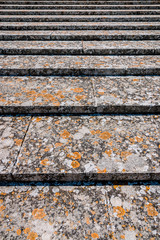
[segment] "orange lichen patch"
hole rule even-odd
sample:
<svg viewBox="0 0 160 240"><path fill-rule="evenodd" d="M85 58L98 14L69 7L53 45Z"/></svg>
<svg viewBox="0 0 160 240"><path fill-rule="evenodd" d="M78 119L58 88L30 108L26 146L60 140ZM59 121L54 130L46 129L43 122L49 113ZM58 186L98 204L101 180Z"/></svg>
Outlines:
<svg viewBox="0 0 160 240"><path fill-rule="evenodd" d="M47 159L45 159L41 161L40 164L45 165L43 166L48 166L49 165L48 161L50 160Z"/></svg>
<svg viewBox="0 0 160 240"><path fill-rule="evenodd" d="M135 142L134 138L129 138L130 142L133 144Z"/></svg>
<svg viewBox="0 0 160 240"><path fill-rule="evenodd" d="M77 161L72 161L71 166L74 168L78 168L80 165L81 164Z"/></svg>
<svg viewBox="0 0 160 240"><path fill-rule="evenodd" d="M110 157L112 153L112 150L106 150L105 153Z"/></svg>
<svg viewBox="0 0 160 240"><path fill-rule="evenodd" d="M148 146L147 145L143 145L144 150L145 149L148 149Z"/></svg>
<svg viewBox="0 0 160 240"><path fill-rule="evenodd" d="M1 206L0 207L0 212L1 212L7 208L3 205Z"/></svg>
<svg viewBox="0 0 160 240"><path fill-rule="evenodd" d="M42 118L41 117L37 117L35 121L38 122L42 120Z"/></svg>
<svg viewBox="0 0 160 240"><path fill-rule="evenodd" d="M100 138L104 140L107 140L108 139L112 136L109 132L106 131L102 133L99 135L99 139Z"/></svg>
<svg viewBox="0 0 160 240"><path fill-rule="evenodd" d="M101 131L99 130L96 131L92 130L91 131L92 136L93 135L101 133Z"/></svg>
<svg viewBox="0 0 160 240"><path fill-rule="evenodd" d="M80 96L75 96L75 97L77 101L81 101L81 100L86 98L86 96L84 95L78 95Z"/></svg>
<svg viewBox="0 0 160 240"><path fill-rule="evenodd" d="M55 124L59 124L61 122L59 120L55 122Z"/></svg>
<svg viewBox="0 0 160 240"><path fill-rule="evenodd" d="M3 199L0 199L0 204L4 203L3 202Z"/></svg>
<svg viewBox="0 0 160 240"><path fill-rule="evenodd" d="M68 159L69 158L75 159L78 160L76 159L81 159L81 154L77 152L73 152L72 154L67 154Z"/></svg>
<svg viewBox="0 0 160 240"><path fill-rule="evenodd" d="M117 217L121 218L123 221L123 217L125 214L125 210L120 206L116 206L118 207L113 207L114 212L118 213L117 214Z"/></svg>
<svg viewBox="0 0 160 240"><path fill-rule="evenodd" d="M43 150L46 152L47 152L51 149L47 147Z"/></svg>
<svg viewBox="0 0 160 240"><path fill-rule="evenodd" d="M28 234L30 232L30 228L26 228L22 231L26 234Z"/></svg>
<svg viewBox="0 0 160 240"><path fill-rule="evenodd" d="M93 233L92 232L91 237L95 239L95 238L99 238L99 235L97 233Z"/></svg>
<svg viewBox="0 0 160 240"><path fill-rule="evenodd" d="M98 91L99 96L100 95L104 95L104 92L102 91Z"/></svg>
<svg viewBox="0 0 160 240"><path fill-rule="evenodd" d="M67 212L66 210L65 215L68 216L68 211Z"/></svg>
<svg viewBox="0 0 160 240"><path fill-rule="evenodd" d="M125 236L124 235L120 235L121 239L125 239Z"/></svg>
<svg viewBox="0 0 160 240"><path fill-rule="evenodd" d="M145 207L147 207L147 211L148 215L154 217L152 216L157 216L158 214L158 213L154 207L153 207L152 203L148 203L150 204L146 204Z"/></svg>
<svg viewBox="0 0 160 240"><path fill-rule="evenodd" d="M137 142L142 142L143 140L143 138L139 137L137 137L135 138Z"/></svg>
<svg viewBox="0 0 160 240"><path fill-rule="evenodd" d="M96 167L97 168L97 172L100 173L106 173L106 168L102 170L100 168Z"/></svg>
<svg viewBox="0 0 160 240"><path fill-rule="evenodd" d="M77 93L83 92L83 88L73 88L75 89L70 89Z"/></svg>
<svg viewBox="0 0 160 240"><path fill-rule="evenodd" d="M133 79L133 81L140 81L137 79Z"/></svg>
<svg viewBox="0 0 160 240"><path fill-rule="evenodd" d="M22 139L14 139L16 145L19 146L21 145L22 141Z"/></svg>
<svg viewBox="0 0 160 240"><path fill-rule="evenodd" d="M87 224L89 225L90 224L90 220L89 217L85 217L87 218L85 219Z"/></svg>
<svg viewBox="0 0 160 240"><path fill-rule="evenodd" d="M127 157L133 154L131 153L126 151L122 151L121 154L121 159L122 157L125 161Z"/></svg>
<svg viewBox="0 0 160 240"><path fill-rule="evenodd" d="M33 217L36 219L41 219L45 217L47 215L45 214L43 209L34 209L32 212Z"/></svg>
<svg viewBox="0 0 160 240"><path fill-rule="evenodd" d="M64 144L60 143L56 143L55 146L55 148L60 147Z"/></svg>
<svg viewBox="0 0 160 240"><path fill-rule="evenodd" d="M37 236L38 237L37 233L33 232L30 232L27 237L27 239L32 240L36 240Z"/></svg>
<svg viewBox="0 0 160 240"><path fill-rule="evenodd" d="M66 129L59 135L64 139L65 139L69 138L70 134Z"/></svg>
<svg viewBox="0 0 160 240"><path fill-rule="evenodd" d="M19 229L16 231L18 236L21 235L21 229Z"/></svg>

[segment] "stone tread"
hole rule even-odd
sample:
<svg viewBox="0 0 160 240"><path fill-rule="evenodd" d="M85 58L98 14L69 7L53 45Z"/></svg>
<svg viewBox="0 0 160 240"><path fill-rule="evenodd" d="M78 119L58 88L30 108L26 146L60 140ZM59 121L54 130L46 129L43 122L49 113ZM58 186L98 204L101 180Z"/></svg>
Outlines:
<svg viewBox="0 0 160 240"><path fill-rule="evenodd" d="M87 30L160 30L160 23L158 22L108 22L97 22L86 22L88 23L82 22L69 22L71 23L63 22L24 22L0 22L0 29L3 30L17 30L30 30L37 30Z"/></svg>
<svg viewBox="0 0 160 240"><path fill-rule="evenodd" d="M80 5L86 5L86 1L6 1L1 1L1 4L8 5L17 5L21 4L28 5L46 5L47 2L47 5ZM98 1L100 2L94 1L87 1L87 5L94 5L98 3L98 5L122 5L122 1ZM123 1L123 5L147 5L151 3L150 1ZM155 1L156 0L152 1L152 5L156 5L159 4L159 0Z"/></svg>
<svg viewBox="0 0 160 240"><path fill-rule="evenodd" d="M0 8L0 15L39 15L78 15L78 16L85 15L111 15L109 16L116 15L160 15L160 10L153 10L147 11L149 10L145 10L139 9L141 10L135 10L133 9L132 11L128 10L56 10L33 10L5 10L7 9L1 10Z"/></svg>
<svg viewBox="0 0 160 240"><path fill-rule="evenodd" d="M104 55L109 54L124 55L128 54L129 55L156 54L160 54L160 41L103 41L74 41L13 41L15 42L7 41L0 41L0 54L10 54L14 55L19 54L52 54L61 55L65 54L72 55Z"/></svg>
<svg viewBox="0 0 160 240"><path fill-rule="evenodd" d="M64 78L56 77L1 77L0 82L0 114L30 114L40 114L55 113L72 114L79 113L83 114L90 113L129 113L160 113L160 98L159 94L160 88L160 77L62 77Z"/></svg>
<svg viewBox="0 0 160 240"><path fill-rule="evenodd" d="M132 9L149 9L151 10L156 9L160 9L160 5L156 4L158 5L117 5L119 6L113 5L78 5L58 5L28 5L30 6L21 4L19 5L9 5L5 4L7 5L2 5L1 4L0 9L25 9L23 10L32 9L54 9L52 10L57 9L76 9L80 10L85 9L106 9L110 10L115 9L127 9L125 10Z"/></svg>
<svg viewBox="0 0 160 240"><path fill-rule="evenodd" d="M159 228L158 224L160 219L159 209L160 193L160 186L156 185L126 186L115 185L107 186L53 186L48 184L44 186L29 186L25 185L9 186L1 186L0 195L1 218L3 219L0 232L1 236L1 240L12 239L20 239L57 240L74 239L78 240L87 239L159 239Z"/></svg>
<svg viewBox="0 0 160 240"><path fill-rule="evenodd" d="M155 115L146 116L71 116L37 117L1 117L1 169L0 178L5 180L26 181L62 181L109 180L159 180L159 172L160 168L159 159L159 135L160 117ZM19 148L18 154L16 155L16 149ZM22 133L22 128L25 131ZM9 157L12 156L12 161Z"/></svg>
<svg viewBox="0 0 160 240"><path fill-rule="evenodd" d="M32 21L41 22L57 22L57 21L61 22L65 21L69 22L73 22L77 21L78 22L82 22L86 21L88 22L93 21L97 22L101 21L108 22L122 22L131 21L140 22L153 21L158 22L160 17L160 15L115 15L106 16L106 15L81 15L77 16L73 15L66 16L68 15L55 15L57 16L49 15L42 15L44 16L38 15L40 16L34 15L16 15L12 16L8 15L0 15L0 20L1 22L5 21L10 22L16 21L21 22L34 22Z"/></svg>
<svg viewBox="0 0 160 240"><path fill-rule="evenodd" d="M136 76L141 75L160 75L160 56L149 55L143 56L63 56L59 55L51 56L36 56L24 55L6 56L5 55L0 57L0 62L1 76L11 75L20 76L30 75L31 76L40 76L62 75L60 76L69 75L93 75L91 76L100 75L98 76L107 75L117 75L121 76L128 75L132 75Z"/></svg>
<svg viewBox="0 0 160 240"><path fill-rule="evenodd" d="M73 40L71 41L78 40L82 40L86 41L93 40L97 40L101 41L106 40L159 40L160 38L160 30L107 30L88 30L90 31L82 30L59 30L51 31L45 30L41 31L35 30L37 31L0 31L0 40L31 40L41 40L39 41L48 40L62 40L66 41Z"/></svg>

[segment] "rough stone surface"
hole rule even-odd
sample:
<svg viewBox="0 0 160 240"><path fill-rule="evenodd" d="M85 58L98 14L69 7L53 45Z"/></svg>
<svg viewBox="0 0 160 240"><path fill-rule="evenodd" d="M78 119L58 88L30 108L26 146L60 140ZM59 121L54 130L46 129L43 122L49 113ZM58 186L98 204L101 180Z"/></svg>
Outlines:
<svg viewBox="0 0 160 240"><path fill-rule="evenodd" d="M10 178L10 175L12 171L13 167L16 163L19 152L22 146L23 142L30 119L30 117L1 117L0 120L0 180L3 180L3 175L5 180Z"/></svg>
<svg viewBox="0 0 160 240"><path fill-rule="evenodd" d="M104 113L159 113L160 111L160 98L159 94L160 88L160 77L141 77L136 77L1 77L0 82L0 114L41 113L41 114L48 113Z"/></svg>
<svg viewBox="0 0 160 240"><path fill-rule="evenodd" d="M159 239L159 224L160 216L159 211L160 191L160 187L152 185L150 186L123 186L115 185L113 186L34 186L17 186L1 187L0 191L1 227L0 231L2 240L9 239L49 240L52 239L56 240L75 239L79 240L84 239L130 239L134 240L141 239Z"/></svg>
<svg viewBox="0 0 160 240"><path fill-rule="evenodd" d="M113 180L116 175L122 180L133 179L152 179L151 173L155 173L155 176L158 180L158 173L160 169L159 156L159 131L160 121L159 116L98 116L90 117L86 116L80 117L76 116L74 117L64 116L60 117L34 117L29 128L19 155L13 172L16 177L22 180L30 179L31 180L73 180L83 180L83 176L87 176L94 180L96 179L105 180Z"/></svg>
<svg viewBox="0 0 160 240"><path fill-rule="evenodd" d="M36 75L40 76L51 75L87 75L121 75L160 75L160 56L124 56L62 56L58 55L54 56L23 56L1 56L0 63L1 75L18 75L22 76L29 75L33 76Z"/></svg>

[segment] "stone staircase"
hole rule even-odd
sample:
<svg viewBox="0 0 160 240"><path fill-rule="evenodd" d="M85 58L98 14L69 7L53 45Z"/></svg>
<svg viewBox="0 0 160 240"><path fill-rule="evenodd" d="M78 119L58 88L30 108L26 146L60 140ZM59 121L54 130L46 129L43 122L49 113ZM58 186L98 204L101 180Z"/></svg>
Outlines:
<svg viewBox="0 0 160 240"><path fill-rule="evenodd" d="M160 240L160 235L159 221L160 185L160 68L160 1L130 0L113 1L49 0L38 1L30 0L0 1L0 133L0 222L0 239L33 239L47 240L72 239L76 240L91 239L135 240L139 239Z"/></svg>

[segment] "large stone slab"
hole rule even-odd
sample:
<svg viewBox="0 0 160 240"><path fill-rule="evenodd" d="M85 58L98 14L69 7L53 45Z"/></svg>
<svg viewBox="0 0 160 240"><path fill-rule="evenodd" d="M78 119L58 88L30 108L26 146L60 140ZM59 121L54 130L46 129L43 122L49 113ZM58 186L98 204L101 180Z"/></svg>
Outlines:
<svg viewBox="0 0 160 240"><path fill-rule="evenodd" d="M16 21L15 22L59 22L67 21L65 22L89 22L93 21L102 22L100 21L107 22L124 22L129 21L134 22L145 22L149 21L150 22L154 21L158 22L159 20L160 15L125 15L119 15L113 16L115 15L107 16L106 18L106 15L84 15L80 16L70 15L69 16L65 15L55 15L57 16L49 15L38 16L30 15L20 15L22 16L16 15L12 16L8 15L0 15L0 20L1 22L5 21L10 22Z"/></svg>
<svg viewBox="0 0 160 240"><path fill-rule="evenodd" d="M3 30L160 30L160 23L158 22L97 22L69 22L71 23L65 22L16 22L0 22L0 29Z"/></svg>
<svg viewBox="0 0 160 240"><path fill-rule="evenodd" d="M1 186L0 193L0 205L2 222L0 231L2 240L7 238L12 239L56 240L75 239L79 240L84 239L133 239L158 239L159 235L159 228L158 224L160 219L158 206L159 202L160 186L153 185L131 186L48 186Z"/></svg>
<svg viewBox="0 0 160 240"><path fill-rule="evenodd" d="M84 41L83 44L83 48L84 54L93 55L99 54L100 55L107 55L111 54L116 55L149 55L160 54L160 50L159 45L160 47L160 41L156 40L158 41Z"/></svg>
<svg viewBox="0 0 160 240"><path fill-rule="evenodd" d="M106 113L117 113L115 114L130 113L160 113L160 98L159 94L160 86L160 77L1 77L0 82L0 114L52 114L58 113L65 114L72 114L79 113L83 114Z"/></svg>
<svg viewBox="0 0 160 240"><path fill-rule="evenodd" d="M1 89L0 106L0 114L6 114L39 113L43 114L54 113L60 113L64 114L66 113L70 114L77 113L90 113L95 112L96 105L95 104L95 99L94 95L93 84L90 78L84 77L46 77L1 77L0 82Z"/></svg>
<svg viewBox="0 0 160 240"><path fill-rule="evenodd" d="M27 181L60 180L58 181L101 180L158 180L160 175L159 152L159 133L160 121L159 116L146 116L84 116L38 117L34 117L28 131L13 172L13 176L15 180Z"/></svg>
<svg viewBox="0 0 160 240"><path fill-rule="evenodd" d="M1 181L6 180L12 180L11 174L13 168L16 163L18 155L22 146L30 120L30 117L0 117L0 179Z"/></svg>
<svg viewBox="0 0 160 240"><path fill-rule="evenodd" d="M48 76L59 75L63 76L66 75L70 75L85 76L83 75L93 76L97 75L102 76L107 75L114 76L135 75L133 76L142 75L160 75L160 56L149 55L145 56L62 56L58 55L54 56L20 56L0 56L0 64L1 76L24 76L28 75L33 76Z"/></svg>
<svg viewBox="0 0 160 240"><path fill-rule="evenodd" d="M128 10L128 9L123 10L119 9L113 10L114 9L104 10L95 9L97 10L91 10L86 8L85 10L73 10L75 9L70 10L66 9L46 10L25 10L27 9L19 10L7 10L5 9L1 10L0 8L0 15L79 15L77 16L84 15L158 15L160 14L160 10L154 9L149 11L145 9L132 9L132 11Z"/></svg>
<svg viewBox="0 0 160 240"><path fill-rule="evenodd" d="M43 40L39 41L0 41L0 54L7 54L11 55L22 54L29 54L27 55L33 54L44 55L44 54L48 55L48 54L58 55L62 54L75 55L79 55L83 53L82 48L83 50L82 42L80 41L41 41ZM27 37L31 38L30 37L30 33L32 36L32 32L28 33L26 33ZM24 34L25 36L25 32L24 30Z"/></svg>

